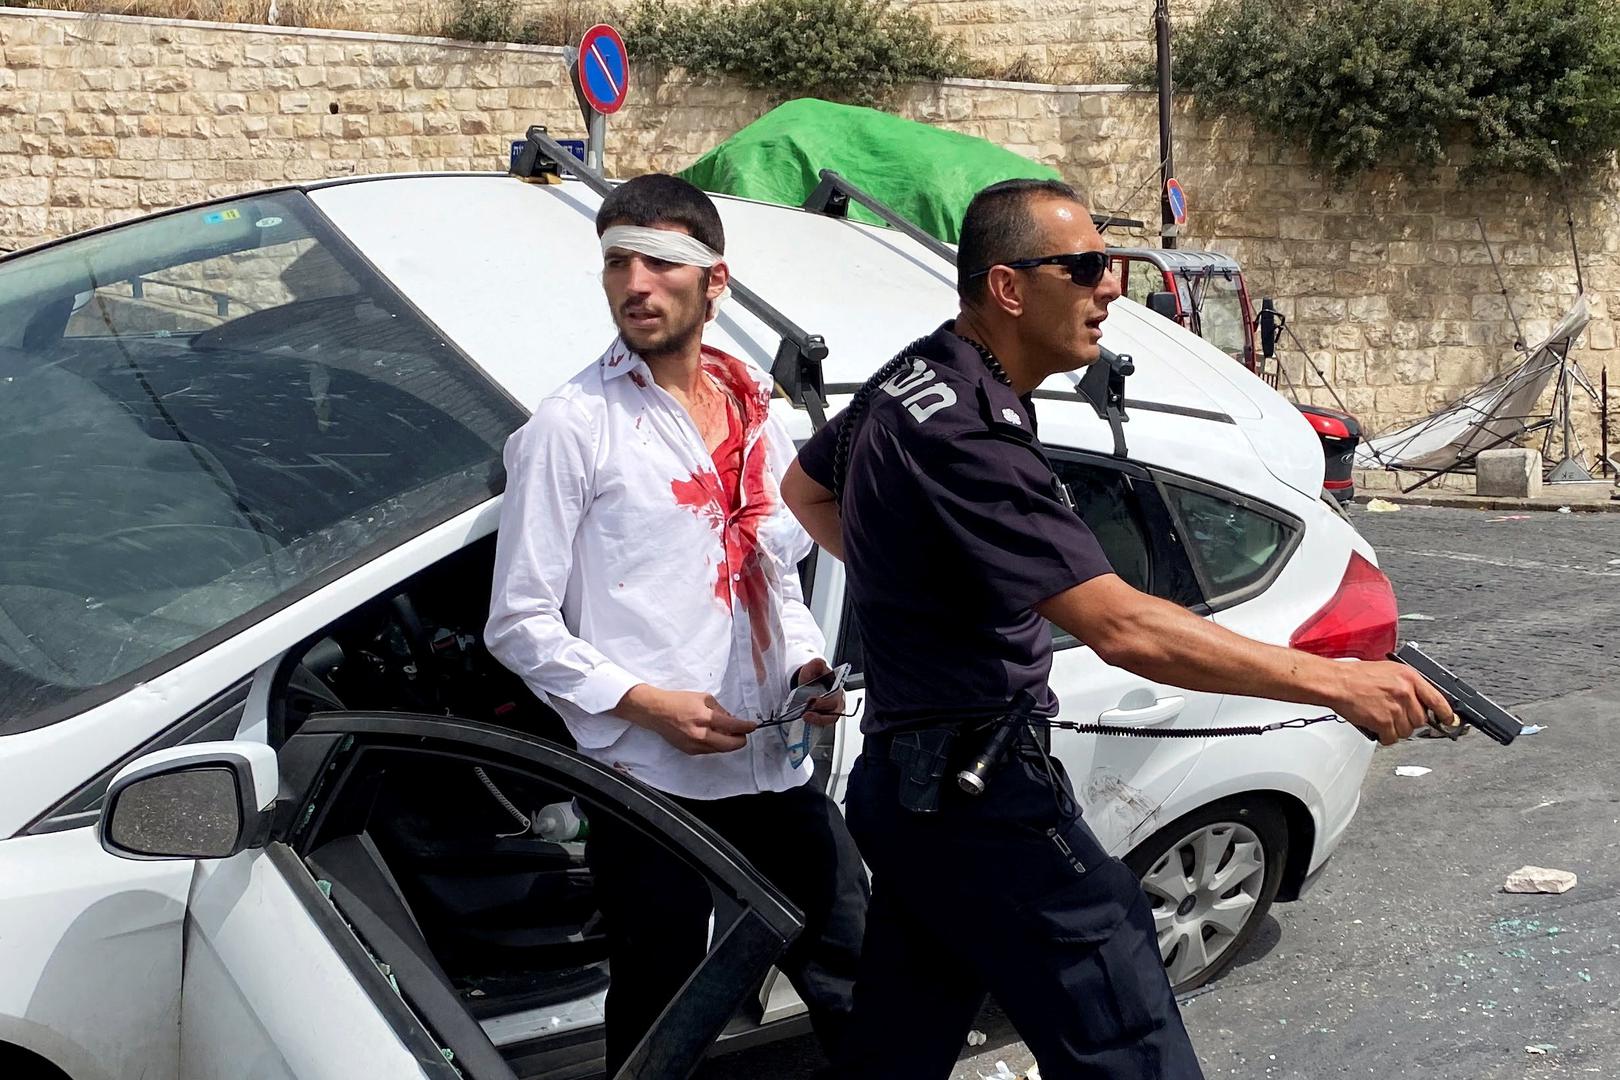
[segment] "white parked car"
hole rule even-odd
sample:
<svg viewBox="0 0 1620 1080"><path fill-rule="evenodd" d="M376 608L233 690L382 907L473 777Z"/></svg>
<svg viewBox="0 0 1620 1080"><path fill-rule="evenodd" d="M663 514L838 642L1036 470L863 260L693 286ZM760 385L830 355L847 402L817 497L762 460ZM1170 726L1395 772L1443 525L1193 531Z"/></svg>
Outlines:
<svg viewBox="0 0 1620 1080"><path fill-rule="evenodd" d="M544 394L598 354L614 333L600 289L592 190L468 174L377 178L279 189L127 222L0 259L0 920L0 1076L111 1078L568 1077L598 1074L605 953L580 842L547 840L537 811L562 804L637 821L709 877L718 899L711 955L621 1075L683 1076L711 1049L802 1027L801 1008L769 966L800 926L797 913L716 837L667 802L567 751L558 719L482 650L506 439ZM1040 392L1041 433L1081 510L1124 578L1251 636L1335 655L1380 655L1394 643L1395 602L1370 548L1321 496L1323 456L1299 411L1210 345L1124 300L1106 323L1104 346L1136 359L1119 425L1057 378ZM1172 981L1192 986L1228 965L1274 899L1295 900L1322 869L1354 815L1372 744L1344 723L1253 737L1162 739L1052 733L1100 840L1138 870L1154 903ZM953 270L935 253L898 233L796 210L720 198L736 277L829 346L824 370L834 406L897 348L954 313ZM1321 710L1181 691L1112 668L1075 642L1057 652L1053 680L1066 719L1159 731L1279 721ZM839 563L825 556L804 566L811 604L841 658L861 666ZM709 327L713 345L771 366L779 334L735 301ZM851 722L816 749L818 780L839 797L861 737ZM806 410L778 400L801 439L812 430Z"/></svg>

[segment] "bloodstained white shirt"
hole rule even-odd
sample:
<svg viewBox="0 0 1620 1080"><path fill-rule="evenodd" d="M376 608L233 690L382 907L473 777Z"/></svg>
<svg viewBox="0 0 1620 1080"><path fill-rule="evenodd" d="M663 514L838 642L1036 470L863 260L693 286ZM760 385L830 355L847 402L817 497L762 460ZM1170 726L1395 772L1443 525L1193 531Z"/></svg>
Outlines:
<svg viewBox="0 0 1620 1080"><path fill-rule="evenodd" d="M737 717L757 720L780 705L798 668L824 653L824 639L804 603L796 566L813 544L781 499L777 487L796 451L781 420L770 415L771 381L764 371L705 346L703 365L743 405L744 453L738 510L728 518L712 457L687 410L654 382L647 364L618 339L603 356L547 398L505 447L507 483L501 515L486 643L491 653L561 714L582 753L670 794L705 799L796 787L812 775L809 759L793 768L778 728L758 729L741 750L690 756L650 730L632 724L611 712L633 685L706 692Z"/></svg>

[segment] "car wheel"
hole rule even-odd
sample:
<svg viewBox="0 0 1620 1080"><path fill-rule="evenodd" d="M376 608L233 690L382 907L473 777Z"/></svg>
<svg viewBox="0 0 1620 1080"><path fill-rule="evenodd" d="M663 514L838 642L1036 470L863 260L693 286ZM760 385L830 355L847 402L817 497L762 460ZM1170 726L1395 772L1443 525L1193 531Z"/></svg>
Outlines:
<svg viewBox="0 0 1620 1080"><path fill-rule="evenodd" d="M1257 931L1279 888L1286 859L1288 827L1282 812L1268 800L1240 797L1211 804L1170 823L1123 859L1140 880L1152 908L1161 954L1173 989L1179 994L1203 985L1225 971Z"/></svg>

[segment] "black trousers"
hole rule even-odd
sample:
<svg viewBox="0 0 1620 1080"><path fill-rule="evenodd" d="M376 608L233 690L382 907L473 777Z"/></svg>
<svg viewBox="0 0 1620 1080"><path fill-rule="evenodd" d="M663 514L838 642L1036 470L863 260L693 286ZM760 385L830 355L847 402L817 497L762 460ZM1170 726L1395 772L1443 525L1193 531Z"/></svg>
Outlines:
<svg viewBox="0 0 1620 1080"><path fill-rule="evenodd" d="M726 839L804 913L806 928L778 964L806 1003L815 1032L830 1060L838 1063L844 1055L869 894L865 869L838 808L815 787L805 784L789 791L757 793L716 800L675 800ZM601 814L602 824L593 819L586 851L609 942L611 981L606 1000L606 1058L611 1077L707 953L712 898L706 882L689 866L627 826Z"/></svg>
<svg viewBox="0 0 1620 1080"><path fill-rule="evenodd" d="M990 774L987 791L974 798L957 790L949 775L941 811L920 815L899 806L899 769L886 758L886 740L875 736L853 768L847 800L847 821L872 872L873 895L856 994L852 1076L925 1080L949 1077L987 992L991 992L1037 1058L1043 1080L1199 1080L1203 1077L1163 969L1150 908L1133 873L1106 855L1076 811L1068 781L1054 760L1049 771L1032 744L1017 751ZM1069 802L1054 797L1054 780Z"/></svg>

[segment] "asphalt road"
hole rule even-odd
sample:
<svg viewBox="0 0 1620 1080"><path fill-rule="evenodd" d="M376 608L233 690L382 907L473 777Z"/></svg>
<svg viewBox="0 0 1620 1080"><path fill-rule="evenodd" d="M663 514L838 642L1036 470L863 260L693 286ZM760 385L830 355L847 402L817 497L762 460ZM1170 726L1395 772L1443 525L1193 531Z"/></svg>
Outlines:
<svg viewBox="0 0 1620 1080"><path fill-rule="evenodd" d="M1536 513L1523 518L1500 512L1405 507L1393 514L1352 513L1396 585L1406 639L1414 640L1543 731L1503 748L1474 732L1457 743L1420 739L1378 753L1366 782L1359 815L1320 885L1300 903L1276 907L1241 960L1224 978L1183 1001L1183 1014L1209 1077L1306 1078L1423 1075L1439 1080L1620 1076L1620 785L1620 684L1611 674L1620 646L1620 515ZM797 1039L717 1060L703 1075L713 1080L809 1078L821 1060L810 1039ZM1019 1075L1033 1060L993 1011L980 1023L990 1042L964 1055L955 1080L994 1076L998 1059ZM1506 875L1524 863L1574 870L1580 884L1560 897L1501 893ZM1396 777L1401 763L1431 767L1423 778Z"/></svg>

